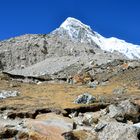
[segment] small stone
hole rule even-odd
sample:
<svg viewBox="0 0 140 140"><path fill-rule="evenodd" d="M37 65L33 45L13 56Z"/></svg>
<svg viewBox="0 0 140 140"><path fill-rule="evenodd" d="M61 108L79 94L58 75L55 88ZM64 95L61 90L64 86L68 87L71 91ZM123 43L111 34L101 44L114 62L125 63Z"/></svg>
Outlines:
<svg viewBox="0 0 140 140"><path fill-rule="evenodd" d="M70 118L77 117L78 116L78 112L76 111L74 112L73 112L70 114L69 115Z"/></svg>
<svg viewBox="0 0 140 140"><path fill-rule="evenodd" d="M120 95L124 94L125 92L126 94L126 89L122 87L118 87L120 88L117 88L113 90L113 94Z"/></svg>
<svg viewBox="0 0 140 140"><path fill-rule="evenodd" d="M100 84L100 86L107 86L109 83L109 81L102 81Z"/></svg>
<svg viewBox="0 0 140 140"><path fill-rule="evenodd" d="M96 125L95 130L97 132L101 131L107 124L103 123L100 123Z"/></svg>
<svg viewBox="0 0 140 140"><path fill-rule="evenodd" d="M76 138L72 132L66 132L61 135L66 139L64 140L78 140L78 138Z"/></svg>
<svg viewBox="0 0 140 140"><path fill-rule="evenodd" d="M92 88L96 89L97 85L98 85L98 81L93 81L95 82L89 82L88 85L91 89Z"/></svg>

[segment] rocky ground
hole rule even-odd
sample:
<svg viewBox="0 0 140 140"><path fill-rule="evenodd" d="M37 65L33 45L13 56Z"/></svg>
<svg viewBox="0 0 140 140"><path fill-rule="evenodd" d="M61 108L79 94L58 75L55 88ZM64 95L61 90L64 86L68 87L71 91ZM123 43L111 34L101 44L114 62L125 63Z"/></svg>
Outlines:
<svg viewBox="0 0 140 140"><path fill-rule="evenodd" d="M44 81L36 82L28 80L25 82L16 79L16 80L4 74L1 74L0 87L0 94L7 97L5 99L1 97L0 108L0 130L0 139L29 139L33 140L40 139L49 140L47 139L56 140L79 140L125 140L135 140L140 139L140 123L140 98L139 94L140 90L136 73L138 69L132 73L132 69L128 70L127 68L125 74L121 73L116 76L114 76L108 81L98 83L95 81L89 84L77 83L78 84L67 83L64 81ZM11 90L11 93L7 92Z"/></svg>

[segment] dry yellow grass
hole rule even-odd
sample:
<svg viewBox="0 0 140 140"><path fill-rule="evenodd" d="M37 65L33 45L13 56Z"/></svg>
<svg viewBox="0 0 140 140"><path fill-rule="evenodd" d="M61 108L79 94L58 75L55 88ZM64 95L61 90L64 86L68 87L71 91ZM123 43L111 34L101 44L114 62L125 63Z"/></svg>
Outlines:
<svg viewBox="0 0 140 140"><path fill-rule="evenodd" d="M46 108L50 107L55 108L62 108L60 109L75 107L80 105L78 105L74 104L74 99L79 95L85 92L88 92L92 94L98 98L101 94L102 95L111 97L113 89L120 86L124 86L121 83L117 82L110 83L109 85L105 86L100 86L95 89L89 88L86 86L75 85L71 85L63 83L64 84L54 83L43 83L39 85L34 84L18 83L17 81L16 85L15 82L12 81L0 80L0 90L16 90L20 92L21 93L20 96L12 98L9 98L1 100L0 104L1 108L3 106L15 107L20 110L22 109L27 110L31 110L35 108ZM129 90L128 94L131 93L139 92L139 91L133 88L129 88ZM14 84L10 84L13 83L15 83ZM13 85L15 86L10 86Z"/></svg>

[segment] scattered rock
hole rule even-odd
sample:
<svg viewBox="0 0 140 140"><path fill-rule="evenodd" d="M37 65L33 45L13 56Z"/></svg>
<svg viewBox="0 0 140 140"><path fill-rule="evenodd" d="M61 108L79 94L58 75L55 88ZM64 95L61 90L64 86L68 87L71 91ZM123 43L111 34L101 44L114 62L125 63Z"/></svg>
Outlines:
<svg viewBox="0 0 140 140"><path fill-rule="evenodd" d="M117 88L113 90L113 94L120 95L124 94L125 92L126 94L126 89L122 87L118 87L120 88Z"/></svg>
<svg viewBox="0 0 140 140"><path fill-rule="evenodd" d="M76 124L76 125L79 129L79 126L81 129L81 126L85 128L85 127L89 127L88 128L93 126L98 123L98 120L101 116L101 111L96 111L98 112L93 112L79 113L79 115L75 117L72 118Z"/></svg>
<svg viewBox="0 0 140 140"><path fill-rule="evenodd" d="M9 87L11 88L16 87L20 87L21 85L15 81L11 83L10 83Z"/></svg>
<svg viewBox="0 0 140 140"><path fill-rule="evenodd" d="M6 98L19 96L20 93L17 91L11 91L1 90L0 93L0 99L2 99Z"/></svg>
<svg viewBox="0 0 140 140"><path fill-rule="evenodd" d="M100 84L100 86L107 86L109 83L109 81L101 81ZM108 79L107 78L107 80L108 80Z"/></svg>
<svg viewBox="0 0 140 140"><path fill-rule="evenodd" d="M74 102L77 104L90 104L95 102L96 100L96 98L92 95L89 93L85 93L83 94L78 96L76 100Z"/></svg>
<svg viewBox="0 0 140 140"><path fill-rule="evenodd" d="M99 84L98 81L93 81L95 82L89 82L88 85L91 89L92 88L96 89L97 85Z"/></svg>

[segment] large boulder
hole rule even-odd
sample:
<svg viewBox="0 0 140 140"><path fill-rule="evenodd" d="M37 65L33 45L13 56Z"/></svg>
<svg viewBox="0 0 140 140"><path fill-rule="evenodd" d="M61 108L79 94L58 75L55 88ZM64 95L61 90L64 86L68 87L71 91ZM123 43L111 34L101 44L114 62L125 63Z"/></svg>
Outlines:
<svg viewBox="0 0 140 140"><path fill-rule="evenodd" d="M47 139L54 140L64 140L64 136L62 134L73 130L74 128L74 124L72 120L68 118L64 117L60 115L56 115L55 113L46 113L48 114L44 114L38 115L36 119L21 119L23 120L17 119L13 120L7 119L0 119L0 139L12 139L23 140L27 139L32 140L49 140Z"/></svg>
<svg viewBox="0 0 140 140"><path fill-rule="evenodd" d="M139 114L139 109L138 105L137 105L132 102L128 100L124 100L126 101L122 101L116 105L110 105L108 108L108 112L110 112L106 115L110 117L110 118L114 118L119 121L125 121L130 120L134 122L138 122L139 119L138 119L140 115Z"/></svg>
<svg viewBox="0 0 140 140"><path fill-rule="evenodd" d="M121 123L114 121L110 121L106 122L101 122L100 126L102 123L102 129L98 131L98 139L101 140L138 140L138 134L140 133L140 129L138 129L132 125L124 124L126 123Z"/></svg>
<svg viewBox="0 0 140 140"><path fill-rule="evenodd" d="M90 104L95 102L96 100L96 98L94 96L89 93L85 93L83 94L78 96L74 102L77 104Z"/></svg>
<svg viewBox="0 0 140 140"><path fill-rule="evenodd" d="M139 111L139 107L129 100L124 100L126 101L121 101L119 105L118 106L122 107L125 113L129 115L134 115L138 114Z"/></svg>
<svg viewBox="0 0 140 140"><path fill-rule="evenodd" d="M137 61L132 61L128 63L128 66L133 69L139 67L140 67L140 63Z"/></svg>
<svg viewBox="0 0 140 140"><path fill-rule="evenodd" d="M83 123L87 125L92 125L93 123L97 123L99 118L101 117L101 112L99 111L95 112L89 112L85 113L83 119Z"/></svg>
<svg viewBox="0 0 140 140"><path fill-rule="evenodd" d="M27 119L26 123L27 129L28 127L31 131L36 132L40 134L45 137L46 137L46 139L56 140L60 139L58 140L64 140L64 136L63 138L62 134L73 130L74 126L74 124L72 120L68 118L66 118L60 115L57 115L53 113L47 113L49 114L40 115L39 114L35 120L31 119Z"/></svg>

